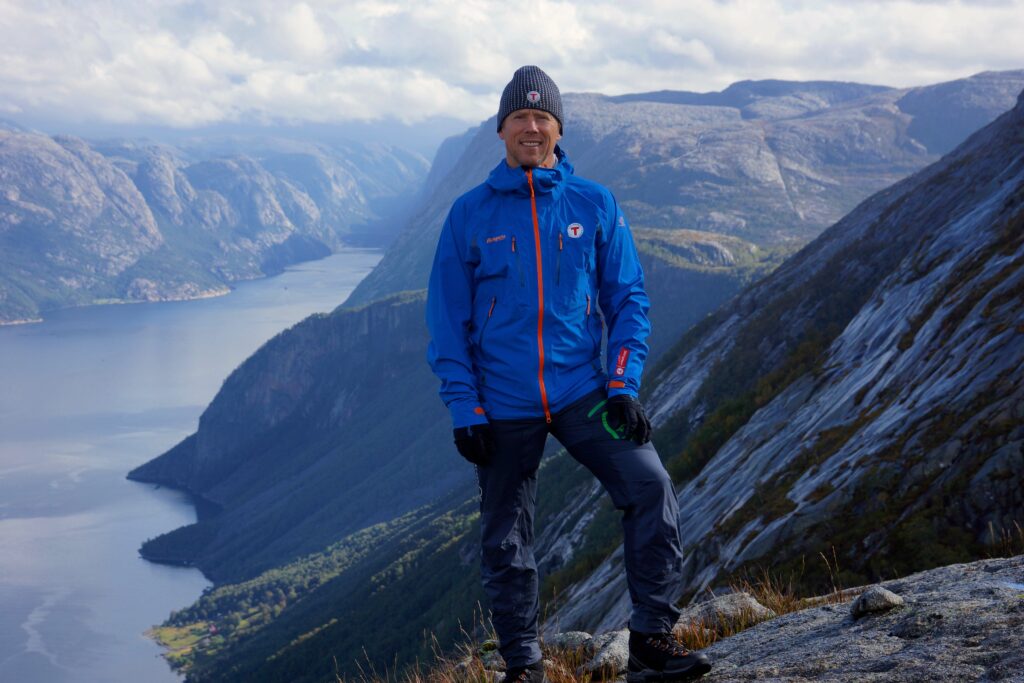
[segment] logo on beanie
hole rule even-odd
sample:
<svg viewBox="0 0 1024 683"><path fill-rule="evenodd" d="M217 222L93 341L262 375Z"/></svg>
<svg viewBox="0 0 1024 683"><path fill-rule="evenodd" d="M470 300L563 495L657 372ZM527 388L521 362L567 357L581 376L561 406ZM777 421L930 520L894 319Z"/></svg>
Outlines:
<svg viewBox="0 0 1024 683"><path fill-rule="evenodd" d="M526 96L529 102L535 104L539 102L541 97L540 93L537 91L529 91Z"/></svg>
<svg viewBox="0 0 1024 683"><path fill-rule="evenodd" d="M567 232L570 238L579 238L583 233L583 226L579 223L571 223L567 228Z"/></svg>

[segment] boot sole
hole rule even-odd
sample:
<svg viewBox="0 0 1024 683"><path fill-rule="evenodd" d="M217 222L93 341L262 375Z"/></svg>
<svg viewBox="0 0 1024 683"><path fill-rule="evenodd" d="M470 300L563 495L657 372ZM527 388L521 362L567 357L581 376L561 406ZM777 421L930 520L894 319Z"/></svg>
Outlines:
<svg viewBox="0 0 1024 683"><path fill-rule="evenodd" d="M669 673L650 670L638 672L627 672L626 683L676 683L693 680L702 676L710 671L712 667L710 663L699 663L687 671L676 673Z"/></svg>

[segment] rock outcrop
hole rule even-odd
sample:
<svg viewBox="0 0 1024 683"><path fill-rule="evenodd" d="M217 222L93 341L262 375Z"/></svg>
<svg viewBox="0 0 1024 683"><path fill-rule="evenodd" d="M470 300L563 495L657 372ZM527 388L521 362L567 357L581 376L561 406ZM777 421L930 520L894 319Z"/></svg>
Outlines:
<svg viewBox="0 0 1024 683"><path fill-rule="evenodd" d="M699 679L708 683L741 683L757 681L879 683L918 683L922 681L1024 681L1024 556L941 567L867 588L854 604L834 599L806 601L827 603L777 616L763 612L765 619L733 635L720 638L704 650L714 665L711 673ZM578 674L623 683L628 659L628 630L594 635L578 632L552 635L545 643L550 668L558 666L558 656L567 652L582 652L584 660ZM718 623L728 619L729 609L717 610L710 604L696 606ZM494 681L503 681L500 660L481 659ZM861 614L862 600L875 606Z"/></svg>
<svg viewBox="0 0 1024 683"><path fill-rule="evenodd" d="M702 680L726 683L753 681L805 681L917 683L923 680L944 681L1024 681L1024 559L1024 555L1009 559L991 560L945 567L882 583L882 587L900 597L905 604L888 611L871 613L856 620L847 604L821 606L781 616L714 644L705 651L714 661L713 673Z"/></svg>

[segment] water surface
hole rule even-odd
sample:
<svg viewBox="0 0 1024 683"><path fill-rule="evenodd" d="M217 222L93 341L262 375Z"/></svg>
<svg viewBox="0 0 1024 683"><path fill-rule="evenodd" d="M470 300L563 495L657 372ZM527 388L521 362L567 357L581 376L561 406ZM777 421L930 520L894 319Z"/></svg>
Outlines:
<svg viewBox="0 0 1024 683"><path fill-rule="evenodd" d="M41 324L0 328L0 680L25 683L178 681L144 631L195 600L208 583L197 570L151 564L138 557L138 547L145 540L195 520L195 510L181 493L125 480L126 472L161 453L195 430L198 418L229 372L272 336L314 312L329 311L340 303L381 257L378 251L352 250L290 269L277 277L242 284L228 296L197 301L87 307L56 312Z"/></svg>

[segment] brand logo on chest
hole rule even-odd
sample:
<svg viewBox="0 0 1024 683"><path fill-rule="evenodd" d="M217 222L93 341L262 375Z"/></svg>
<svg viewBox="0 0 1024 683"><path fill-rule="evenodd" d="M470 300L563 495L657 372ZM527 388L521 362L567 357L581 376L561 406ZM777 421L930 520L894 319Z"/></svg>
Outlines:
<svg viewBox="0 0 1024 683"><path fill-rule="evenodd" d="M581 237L583 233L583 226L579 223L572 223L565 229L569 237L575 239Z"/></svg>

